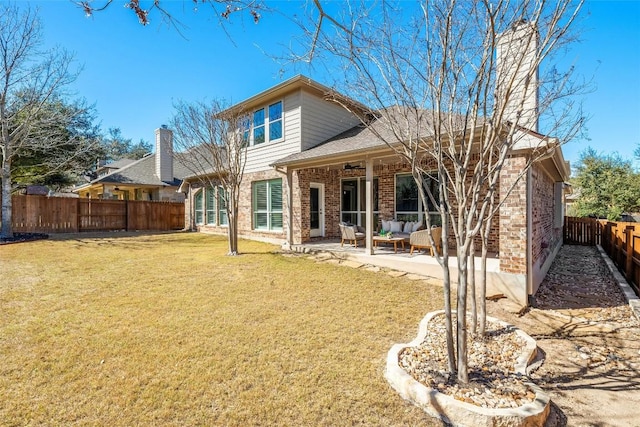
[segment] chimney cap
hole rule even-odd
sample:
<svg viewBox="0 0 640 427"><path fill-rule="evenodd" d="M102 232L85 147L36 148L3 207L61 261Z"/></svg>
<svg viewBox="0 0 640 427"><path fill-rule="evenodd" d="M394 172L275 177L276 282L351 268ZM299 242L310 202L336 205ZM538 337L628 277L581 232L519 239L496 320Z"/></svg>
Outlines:
<svg viewBox="0 0 640 427"><path fill-rule="evenodd" d="M168 126L166 124L162 124L161 127L163 129L168 129Z"/></svg>

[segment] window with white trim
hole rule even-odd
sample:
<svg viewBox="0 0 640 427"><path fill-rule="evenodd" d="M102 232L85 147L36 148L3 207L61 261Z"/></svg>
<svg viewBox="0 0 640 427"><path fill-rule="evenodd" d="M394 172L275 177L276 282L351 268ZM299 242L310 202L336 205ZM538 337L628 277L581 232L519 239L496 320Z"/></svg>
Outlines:
<svg viewBox="0 0 640 427"><path fill-rule="evenodd" d="M283 139L283 102L279 101L254 111L249 122L246 127L242 124L243 139L250 145L259 145L268 142L277 141Z"/></svg>
<svg viewBox="0 0 640 427"><path fill-rule="evenodd" d="M269 105L268 111L269 115L268 119L269 121L269 140L273 141L281 139L283 135L282 132L282 102L280 101L273 104Z"/></svg>
<svg viewBox="0 0 640 427"><path fill-rule="evenodd" d="M222 186L217 186L217 195L219 222L219 226L228 226L227 207L227 196L225 190Z"/></svg>
<svg viewBox="0 0 640 427"><path fill-rule="evenodd" d="M341 210L340 215L341 221L361 226L365 226L366 222L366 178L362 177L358 178L350 178L341 180ZM378 178L373 178L373 224L377 224L379 215L378 198Z"/></svg>
<svg viewBox="0 0 640 427"><path fill-rule="evenodd" d="M240 118L239 123L241 131L242 137L242 148L248 147L250 143L251 125L251 120L249 116L244 116Z"/></svg>
<svg viewBox="0 0 640 427"><path fill-rule="evenodd" d="M283 227L282 179L278 178L278 179L259 181L252 182L252 191L253 229L260 230L281 231Z"/></svg>
<svg viewBox="0 0 640 427"><path fill-rule="evenodd" d="M204 188L195 194L194 199L194 206L195 224L200 225L204 224Z"/></svg>
<svg viewBox="0 0 640 427"><path fill-rule="evenodd" d="M216 225L223 226L228 225L226 210L226 202L224 189L220 186L210 186L200 189L194 196L194 217L196 225Z"/></svg>
<svg viewBox="0 0 640 427"><path fill-rule="evenodd" d="M258 110L254 111L253 116L253 144L257 145L265 142L265 109L263 108Z"/></svg>
<svg viewBox="0 0 640 427"><path fill-rule="evenodd" d="M440 225L440 216L435 205L428 195L430 191L437 204L439 196L438 187L438 182L436 178L428 175L423 178L423 186L425 187L427 198L427 207L423 206L419 194L418 187L411 173L397 174L395 178L395 214L396 220L403 221L423 221L425 213L429 214L432 225Z"/></svg>
<svg viewBox="0 0 640 427"><path fill-rule="evenodd" d="M217 217L216 212L216 198L215 191L214 187L207 187L205 193L206 218L206 223L209 225L215 225L217 221L216 222Z"/></svg>

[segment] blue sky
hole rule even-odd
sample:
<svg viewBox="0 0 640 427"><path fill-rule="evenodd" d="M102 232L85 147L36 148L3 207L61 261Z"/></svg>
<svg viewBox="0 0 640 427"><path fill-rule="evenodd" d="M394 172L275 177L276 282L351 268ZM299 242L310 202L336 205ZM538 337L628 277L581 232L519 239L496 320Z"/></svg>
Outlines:
<svg viewBox="0 0 640 427"><path fill-rule="evenodd" d="M152 141L155 129L169 120L173 113L173 102L182 99L189 102L206 99L223 98L231 102L238 102L299 73L305 74L321 82L328 83L321 74L300 65L294 67L272 58L285 51L297 33L297 28L287 19L277 14L266 15L257 26L251 19L235 16L227 27L228 37L221 29L217 20L205 4L194 12L191 0L162 0L164 4L184 26L180 33L163 22L159 15L152 15L150 25L142 27L133 14L122 6L123 2L117 0L106 10L88 18L69 0L30 1L39 8L47 46L59 45L76 54L77 64L84 68L73 88L78 95L95 104L103 130L113 127L120 127L124 136L136 142L140 139ZM593 79L594 91L584 96L584 109L589 118L587 125L588 139L572 141L563 148L566 159L575 164L581 151L590 146L603 153L617 152L624 157L631 159L636 146L640 144L640 0L623 1L587 1L583 13L581 40L565 59L574 63L578 73L588 79ZM290 13L302 13L301 2L270 2L276 8Z"/></svg>

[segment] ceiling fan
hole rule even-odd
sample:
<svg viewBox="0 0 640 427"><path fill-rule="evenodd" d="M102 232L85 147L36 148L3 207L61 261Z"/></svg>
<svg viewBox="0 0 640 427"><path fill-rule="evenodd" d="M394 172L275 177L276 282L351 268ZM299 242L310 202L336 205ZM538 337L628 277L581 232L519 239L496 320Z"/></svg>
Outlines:
<svg viewBox="0 0 640 427"><path fill-rule="evenodd" d="M343 166L344 170L362 170L366 168L358 165L352 165L348 163Z"/></svg>

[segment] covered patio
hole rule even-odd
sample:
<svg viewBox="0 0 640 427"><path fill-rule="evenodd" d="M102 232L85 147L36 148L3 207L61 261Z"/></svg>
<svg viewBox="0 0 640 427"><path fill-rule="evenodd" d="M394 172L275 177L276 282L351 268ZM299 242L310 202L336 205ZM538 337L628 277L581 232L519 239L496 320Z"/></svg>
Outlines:
<svg viewBox="0 0 640 427"><path fill-rule="evenodd" d="M441 267L435 258L424 252L415 252L411 255L408 246L405 251L394 252L393 246L381 246L375 249L371 255L366 248L345 244L341 246L340 239L330 238L318 238L301 244L292 245L291 250L296 252L317 254L324 253L329 254L339 260L349 260L368 265L385 268L442 280L443 276ZM487 260L487 274L489 283L502 282L506 279L500 274L500 260L496 253L490 253ZM449 264L452 280L457 282L457 261L455 249L449 248ZM480 254L476 253L476 270L479 271L480 261Z"/></svg>

